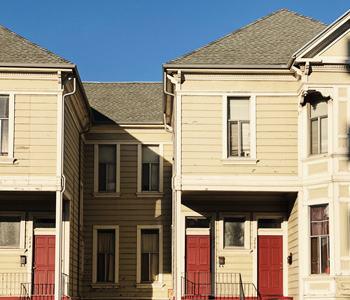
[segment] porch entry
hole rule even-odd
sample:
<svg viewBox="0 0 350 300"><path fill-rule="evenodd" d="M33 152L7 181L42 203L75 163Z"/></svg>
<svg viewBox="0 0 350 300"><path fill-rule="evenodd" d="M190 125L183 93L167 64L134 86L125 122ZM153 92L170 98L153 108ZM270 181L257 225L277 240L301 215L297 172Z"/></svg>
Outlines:
<svg viewBox="0 0 350 300"><path fill-rule="evenodd" d="M283 296L283 234L279 235L279 231L281 230L282 219L260 219L258 222L258 228L263 229L260 231L265 232L264 236L259 234L258 239L258 290L262 296ZM267 235L268 232L276 234Z"/></svg>
<svg viewBox="0 0 350 300"><path fill-rule="evenodd" d="M186 264L185 285L186 293L187 295L206 296L211 294L211 249L210 222L208 218L186 218Z"/></svg>
<svg viewBox="0 0 350 300"><path fill-rule="evenodd" d="M55 220L47 218L36 218L35 222L34 237L33 267L32 290L32 299L53 299L55 287L55 236L54 232L55 224Z"/></svg>

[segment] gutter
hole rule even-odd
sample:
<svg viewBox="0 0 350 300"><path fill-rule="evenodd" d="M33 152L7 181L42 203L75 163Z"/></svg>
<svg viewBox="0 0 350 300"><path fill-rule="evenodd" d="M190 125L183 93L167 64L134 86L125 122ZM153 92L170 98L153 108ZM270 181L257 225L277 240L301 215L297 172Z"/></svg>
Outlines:
<svg viewBox="0 0 350 300"><path fill-rule="evenodd" d="M183 69L286 69L287 65L283 64L271 65L261 65L257 64L245 65L240 65L220 64L163 64L163 67L164 73L166 69L178 69L176 70Z"/></svg>

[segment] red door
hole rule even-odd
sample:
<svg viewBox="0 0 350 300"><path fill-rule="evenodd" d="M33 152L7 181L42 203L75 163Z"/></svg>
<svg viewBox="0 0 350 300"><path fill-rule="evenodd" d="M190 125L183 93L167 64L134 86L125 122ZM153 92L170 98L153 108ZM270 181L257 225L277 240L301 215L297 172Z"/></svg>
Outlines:
<svg viewBox="0 0 350 300"><path fill-rule="evenodd" d="M33 267L34 271L33 276L33 296L40 296L40 299L51 299L54 294L55 270L55 236L41 235L36 235L34 242L34 263ZM41 297L45 296L45 298Z"/></svg>
<svg viewBox="0 0 350 300"><path fill-rule="evenodd" d="M283 260L282 258L283 240L282 236L259 236L258 243L258 263L259 267L258 280L258 288L261 295L266 296L283 296Z"/></svg>
<svg viewBox="0 0 350 300"><path fill-rule="evenodd" d="M210 296L210 235L187 235L186 254L186 294L194 296Z"/></svg>

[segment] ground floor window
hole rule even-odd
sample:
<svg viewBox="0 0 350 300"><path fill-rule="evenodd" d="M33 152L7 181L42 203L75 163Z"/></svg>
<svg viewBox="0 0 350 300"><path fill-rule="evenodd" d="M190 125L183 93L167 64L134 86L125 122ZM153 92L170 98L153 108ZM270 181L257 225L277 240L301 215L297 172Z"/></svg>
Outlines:
<svg viewBox="0 0 350 300"><path fill-rule="evenodd" d="M140 283L146 283L161 282L162 266L162 227L157 225L143 226L138 226L138 246L137 282Z"/></svg>
<svg viewBox="0 0 350 300"><path fill-rule="evenodd" d="M118 226L94 226L93 235L94 248L93 251L93 283L118 283L118 263L119 251L118 246L119 234L119 230Z"/></svg>
<svg viewBox="0 0 350 300"><path fill-rule="evenodd" d="M330 272L330 266L329 243L329 205L319 205L315 206L310 206L310 223L311 233L311 274L321 274Z"/></svg>

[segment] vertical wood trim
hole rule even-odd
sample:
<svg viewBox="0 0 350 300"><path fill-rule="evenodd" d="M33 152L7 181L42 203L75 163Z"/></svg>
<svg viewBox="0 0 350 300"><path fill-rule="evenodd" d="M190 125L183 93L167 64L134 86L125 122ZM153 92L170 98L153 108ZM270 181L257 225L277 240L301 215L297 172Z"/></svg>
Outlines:
<svg viewBox="0 0 350 300"><path fill-rule="evenodd" d="M164 157L163 159L164 153L164 149L163 144L159 144L159 192L163 192L163 167Z"/></svg>
<svg viewBox="0 0 350 300"><path fill-rule="evenodd" d="M120 152L121 146L122 145L118 144L116 146L116 181L117 179L116 186L116 193L119 193L120 191Z"/></svg>
<svg viewBox="0 0 350 300"><path fill-rule="evenodd" d="M228 108L227 95L223 95L222 98L222 159L227 159L228 157L228 124L227 120L228 116Z"/></svg>
<svg viewBox="0 0 350 300"><path fill-rule="evenodd" d="M93 252L92 269L92 283L96 283L97 281L97 267L96 269L97 263L97 229L94 225L93 230Z"/></svg>
<svg viewBox="0 0 350 300"><path fill-rule="evenodd" d="M251 147L250 145L251 151L251 157L252 159L256 159L257 158L256 143L256 95L252 95L250 98L250 139Z"/></svg>
<svg viewBox="0 0 350 300"><path fill-rule="evenodd" d="M142 146L143 145L139 144L137 146L137 192L140 193L142 188Z"/></svg>
<svg viewBox="0 0 350 300"><path fill-rule="evenodd" d="M8 156L12 158L14 157L14 137L15 133L14 132L15 108L14 109L15 102L15 98L14 94L10 94L9 97L9 119L8 138L9 142L8 147Z"/></svg>
<svg viewBox="0 0 350 300"><path fill-rule="evenodd" d="M94 146L94 192L97 193L98 191L98 162L99 150L99 146L100 145L96 144Z"/></svg>

